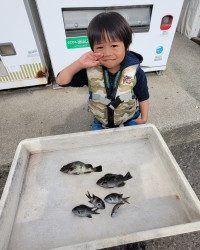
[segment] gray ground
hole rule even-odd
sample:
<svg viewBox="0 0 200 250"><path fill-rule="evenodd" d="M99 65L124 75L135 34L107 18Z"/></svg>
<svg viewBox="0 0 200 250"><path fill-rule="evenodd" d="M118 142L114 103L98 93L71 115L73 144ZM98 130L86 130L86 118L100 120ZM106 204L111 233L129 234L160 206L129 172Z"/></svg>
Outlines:
<svg viewBox="0 0 200 250"><path fill-rule="evenodd" d="M160 77L153 73L147 74L151 98L151 102L149 122L155 124L163 136L175 158L186 176L198 197L200 198L200 175L199 171L200 163L200 69L199 65L200 51L200 46L176 33L166 71ZM89 130L92 118L87 111L87 88L62 88L54 90L51 85L39 87L0 91L0 108L1 112L0 127L0 195L1 195L16 148L19 142L24 139L43 136L68 133ZM131 244L123 247L116 247L112 249L200 249L200 245L199 232L153 240L138 244Z"/></svg>

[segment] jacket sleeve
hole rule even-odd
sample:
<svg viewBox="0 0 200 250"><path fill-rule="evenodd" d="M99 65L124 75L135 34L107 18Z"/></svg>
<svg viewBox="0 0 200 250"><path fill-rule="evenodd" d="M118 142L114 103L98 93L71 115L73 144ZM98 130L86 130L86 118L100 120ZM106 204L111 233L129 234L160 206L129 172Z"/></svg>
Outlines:
<svg viewBox="0 0 200 250"><path fill-rule="evenodd" d="M133 87L134 94L135 94L138 101L141 102L146 100L149 99L149 93L148 89L147 80L146 76L143 70L139 67L136 73L136 84L134 88Z"/></svg>
<svg viewBox="0 0 200 250"><path fill-rule="evenodd" d="M74 75L70 83L63 85L59 85L62 87L70 87L68 86L75 87L83 87L84 85L88 85L88 81L87 76L86 69L83 69L81 70ZM59 73L58 74L59 76Z"/></svg>

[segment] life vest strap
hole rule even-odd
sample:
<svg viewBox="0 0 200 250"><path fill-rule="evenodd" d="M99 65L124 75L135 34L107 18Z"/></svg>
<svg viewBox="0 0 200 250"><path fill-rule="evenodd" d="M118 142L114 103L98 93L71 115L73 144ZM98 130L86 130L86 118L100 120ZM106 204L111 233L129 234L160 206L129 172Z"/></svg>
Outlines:
<svg viewBox="0 0 200 250"><path fill-rule="evenodd" d="M131 99L132 97L131 93L125 93L118 96L113 100L112 101L109 99L105 97L105 98L98 94L92 93L91 94L91 99L98 101L105 105L106 105L112 109L112 110L116 109L119 105L121 103L125 101L127 101Z"/></svg>
<svg viewBox="0 0 200 250"><path fill-rule="evenodd" d="M122 101L118 95L117 98L109 103L107 106L113 110L117 108L119 105L119 104L123 102L123 99Z"/></svg>

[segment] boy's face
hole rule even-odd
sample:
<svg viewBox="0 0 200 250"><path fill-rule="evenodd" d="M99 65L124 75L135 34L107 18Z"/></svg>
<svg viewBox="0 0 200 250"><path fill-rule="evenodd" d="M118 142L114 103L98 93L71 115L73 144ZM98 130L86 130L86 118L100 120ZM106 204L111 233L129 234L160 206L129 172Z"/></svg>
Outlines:
<svg viewBox="0 0 200 250"><path fill-rule="evenodd" d="M101 53L102 55L102 56L99 60L101 65L105 66L111 73L115 73L120 69L120 65L123 60L125 56L126 50L123 42L121 41L112 41L106 37L106 39L100 43L94 45L93 51L96 52Z"/></svg>

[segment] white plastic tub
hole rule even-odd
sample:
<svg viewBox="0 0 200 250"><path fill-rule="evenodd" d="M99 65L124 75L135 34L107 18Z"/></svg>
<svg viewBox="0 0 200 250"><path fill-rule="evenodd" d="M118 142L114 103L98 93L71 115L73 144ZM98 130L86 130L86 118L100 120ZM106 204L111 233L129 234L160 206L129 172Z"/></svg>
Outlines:
<svg viewBox="0 0 200 250"><path fill-rule="evenodd" d="M27 249L97 249L125 244L140 241L195 231L200 229L200 202L186 179L155 126L149 124L132 127L91 132L85 132L47 137L24 140L18 146L1 200L0 207L0 249L22 250ZM72 208L80 204L91 206L86 195L87 191L103 199L108 194L114 192L123 193L125 197L130 196L129 203L119 208L118 213L113 219L110 215L113 205L106 204L106 210L99 210L100 215L92 215L92 219L76 217L72 212ZM59 171L62 166L77 159L95 166L102 165L103 172L74 176L70 176ZM129 170L133 178L127 181L124 187L106 189L96 185L96 181L106 173L126 174Z"/></svg>

